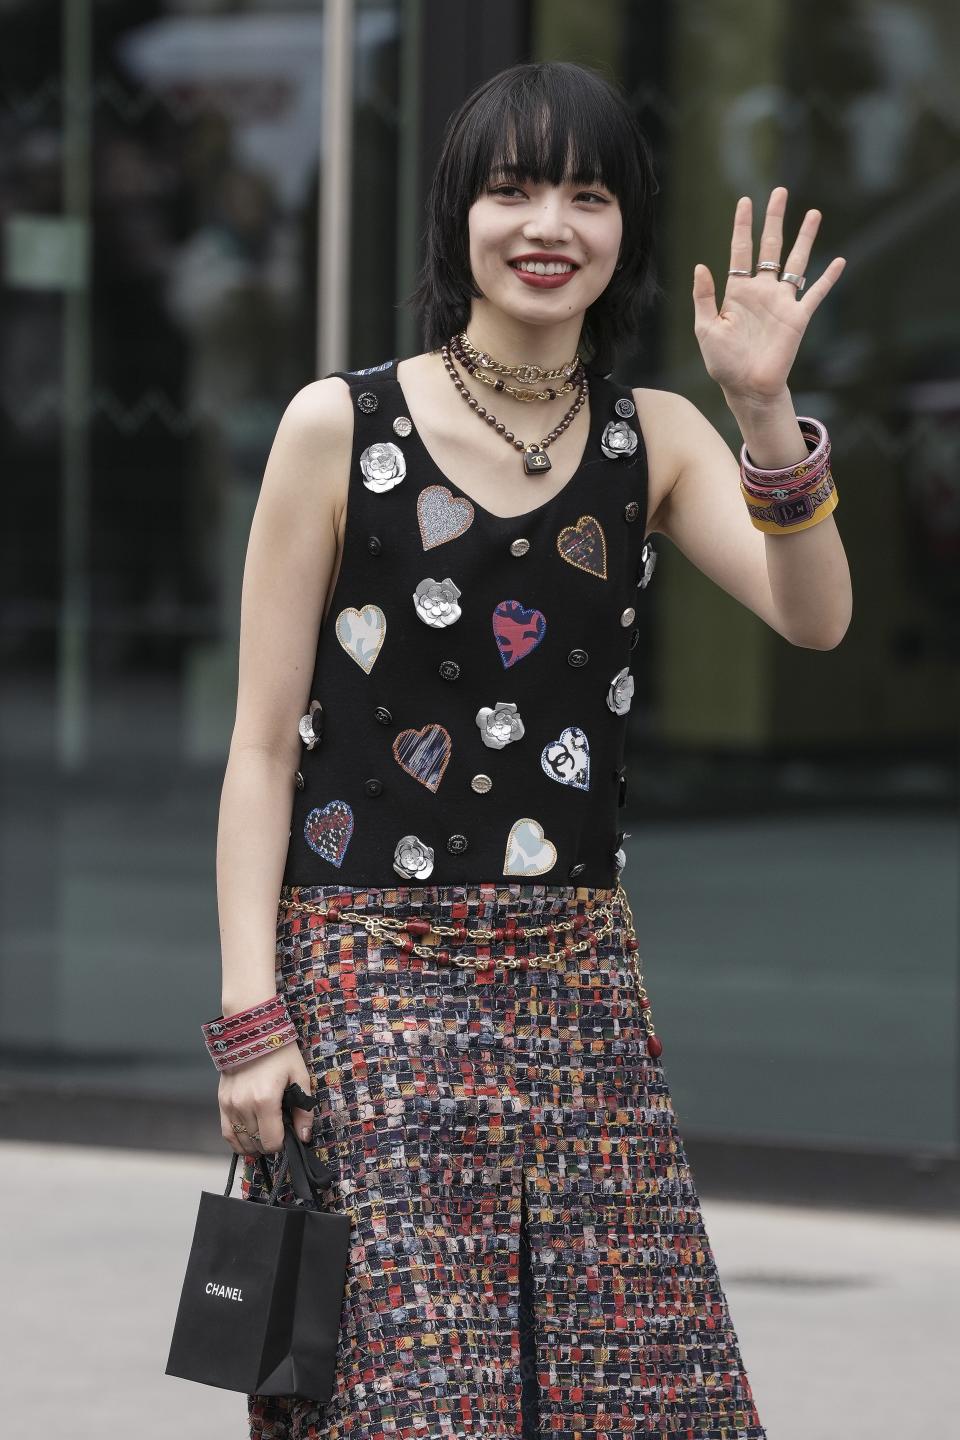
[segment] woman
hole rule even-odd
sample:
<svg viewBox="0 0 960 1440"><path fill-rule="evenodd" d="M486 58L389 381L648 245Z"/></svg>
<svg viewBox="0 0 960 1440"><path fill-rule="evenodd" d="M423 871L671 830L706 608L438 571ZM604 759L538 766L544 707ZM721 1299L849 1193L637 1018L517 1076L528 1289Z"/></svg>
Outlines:
<svg viewBox="0 0 960 1440"><path fill-rule="evenodd" d="M294 396L277 431L251 532L243 589L238 710L223 792L218 850L224 1012L244 1038L218 1057L223 1138L245 1159L243 1195L262 1195L254 1156L281 1150L280 1094L294 1081L319 1102L295 1117L319 1158L337 1166L326 1203L350 1211L354 1226L333 1397L326 1406L289 1397L249 1396L250 1437L278 1440L669 1434L756 1440L763 1432L716 1269L667 1086L624 887L625 733L656 531L791 643L823 650L840 643L852 606L825 431L795 418L786 378L809 317L841 273L838 259L799 297L820 214L809 211L780 274L785 190L772 192L754 274L750 200L737 204L727 290L718 314L709 270L694 270L695 336L744 434L740 467L708 420L681 395L613 383L612 356L652 300L651 208L656 186L647 147L621 95L588 68L553 63L514 66L480 87L450 123L430 195L424 266L416 295L427 348L421 355L324 377Z"/></svg>

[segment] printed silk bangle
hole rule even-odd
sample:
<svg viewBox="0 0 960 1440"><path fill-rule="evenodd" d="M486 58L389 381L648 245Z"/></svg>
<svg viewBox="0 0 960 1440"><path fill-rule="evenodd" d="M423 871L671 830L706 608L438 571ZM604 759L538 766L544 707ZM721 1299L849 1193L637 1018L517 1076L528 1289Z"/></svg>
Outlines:
<svg viewBox="0 0 960 1440"><path fill-rule="evenodd" d="M221 1071L232 1069L250 1060L271 1052L296 1039L296 1030L289 1017L282 994L276 993L266 1000L226 1017L221 1014L214 1019L201 1025L208 1051L217 1069Z"/></svg>
<svg viewBox="0 0 960 1440"><path fill-rule="evenodd" d="M808 451L807 460L776 469L763 469L750 462L745 443L740 450L740 486L752 524L763 532L776 534L809 528L823 520L837 507L838 495L830 467L831 446L826 427L811 417L797 417Z"/></svg>
<svg viewBox="0 0 960 1440"><path fill-rule="evenodd" d="M766 469L755 466L749 457L745 442L741 448L740 458L741 468L747 478L751 478L760 483L773 484L780 480L788 480L794 477L805 475L811 468L820 464L830 447L829 435L824 425L812 417L795 417L803 435L808 451L807 459L782 468Z"/></svg>

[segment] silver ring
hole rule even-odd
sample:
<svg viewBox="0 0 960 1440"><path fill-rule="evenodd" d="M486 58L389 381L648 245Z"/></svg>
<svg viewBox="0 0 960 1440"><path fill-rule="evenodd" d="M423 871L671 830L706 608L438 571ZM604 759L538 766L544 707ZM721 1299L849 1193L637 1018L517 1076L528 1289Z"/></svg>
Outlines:
<svg viewBox="0 0 960 1440"><path fill-rule="evenodd" d="M791 273L792 272L785 272L779 277L780 281L794 284L798 294L802 291L805 285L806 281L804 276Z"/></svg>
<svg viewBox="0 0 960 1440"><path fill-rule="evenodd" d="M769 270L778 271L782 268L780 262L775 262L771 260L767 261L759 261L756 268L758 272L761 270Z"/></svg>
<svg viewBox="0 0 960 1440"><path fill-rule="evenodd" d="M752 276L752 271L748 269L739 269L736 268L728 270L727 275L735 275Z"/></svg>

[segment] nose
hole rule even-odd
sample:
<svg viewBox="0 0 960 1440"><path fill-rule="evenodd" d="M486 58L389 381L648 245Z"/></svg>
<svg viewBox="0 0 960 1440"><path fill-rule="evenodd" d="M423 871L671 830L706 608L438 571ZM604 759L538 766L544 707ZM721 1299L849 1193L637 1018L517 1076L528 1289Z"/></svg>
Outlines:
<svg viewBox="0 0 960 1440"><path fill-rule="evenodd" d="M535 214L524 226L524 237L530 241L539 241L546 245L568 242L572 231L563 217L563 198L556 195L544 198Z"/></svg>

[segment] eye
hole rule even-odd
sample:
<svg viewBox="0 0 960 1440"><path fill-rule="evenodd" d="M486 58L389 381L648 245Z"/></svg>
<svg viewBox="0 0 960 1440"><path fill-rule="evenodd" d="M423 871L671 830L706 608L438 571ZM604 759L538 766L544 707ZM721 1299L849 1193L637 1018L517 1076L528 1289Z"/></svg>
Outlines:
<svg viewBox="0 0 960 1440"><path fill-rule="evenodd" d="M584 198L595 201L602 205L606 205L611 202L605 197L594 192L581 191L573 198L578 199ZM499 194L509 191L522 192L518 186L507 184L502 184L488 187L489 194Z"/></svg>

